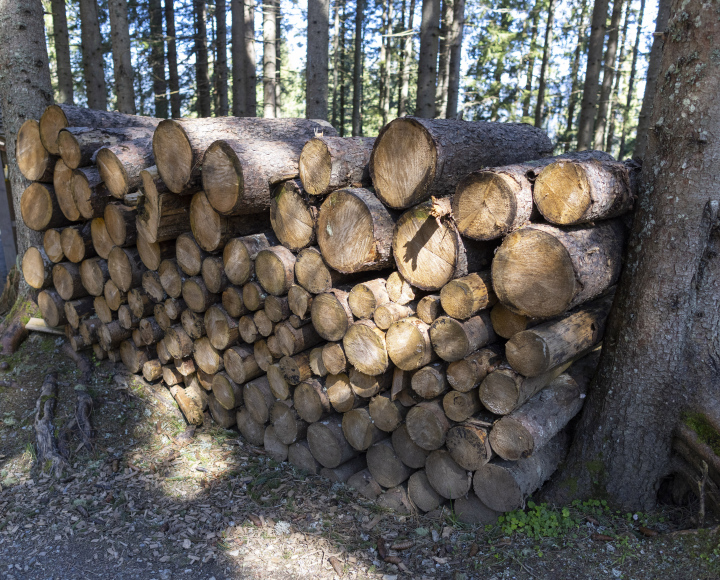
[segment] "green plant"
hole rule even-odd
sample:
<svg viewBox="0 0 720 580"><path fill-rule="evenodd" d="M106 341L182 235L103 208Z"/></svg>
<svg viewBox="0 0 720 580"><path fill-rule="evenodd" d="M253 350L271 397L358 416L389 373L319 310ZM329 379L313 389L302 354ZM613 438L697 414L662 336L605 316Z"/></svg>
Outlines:
<svg viewBox="0 0 720 580"><path fill-rule="evenodd" d="M507 536L516 533L524 534L535 539L548 538L556 538L578 526L579 522L572 517L570 509L566 507L559 510L550 507L544 503L539 505L529 500L526 510L516 510L503 515L498 518L501 529Z"/></svg>

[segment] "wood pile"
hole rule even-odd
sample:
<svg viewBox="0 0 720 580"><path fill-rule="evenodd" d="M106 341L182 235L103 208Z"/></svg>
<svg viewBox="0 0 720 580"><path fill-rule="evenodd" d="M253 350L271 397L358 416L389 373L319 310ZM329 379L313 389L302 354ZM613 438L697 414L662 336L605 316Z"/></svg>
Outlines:
<svg viewBox="0 0 720 580"><path fill-rule="evenodd" d="M433 511L449 500L461 520L481 523L518 507L551 476L568 450L568 424L579 411L599 357L599 349L618 276L626 230L618 217L633 208L636 169L597 151L552 157L548 136L529 125L400 118L385 126L377 139L341 138L325 121L237 118L158 120L57 105L20 132L17 155L25 175L35 180L22 196L22 217L32 229L45 231L43 247L29 249L22 260L26 282L39 291L38 303L49 326L63 325L74 349L92 348L98 359L110 358L150 381L164 381L190 424L212 419L225 428L237 427L243 437L275 459L353 486L391 508Z"/></svg>

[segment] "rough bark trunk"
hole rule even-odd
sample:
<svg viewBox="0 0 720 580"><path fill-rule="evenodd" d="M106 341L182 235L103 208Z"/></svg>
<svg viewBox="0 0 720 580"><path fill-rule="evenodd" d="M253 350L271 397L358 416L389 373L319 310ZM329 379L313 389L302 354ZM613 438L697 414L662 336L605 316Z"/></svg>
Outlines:
<svg viewBox="0 0 720 580"><path fill-rule="evenodd" d="M355 25L354 50L353 77L352 129L352 136L357 137L363 135L362 121L363 81L362 83L364 54L363 49L363 24L365 4L365 0L357 0L356 4Z"/></svg>
<svg viewBox="0 0 720 580"><path fill-rule="evenodd" d="M415 116L423 118L433 118L435 114L435 101L440 18L440 0L423 0L420 36L420 44L418 68L417 93Z"/></svg>
<svg viewBox="0 0 720 580"><path fill-rule="evenodd" d="M231 28L232 70L232 97L233 101L232 110L232 115L238 117L247 116L246 94L247 90L246 83L245 12L245 0L230 0L231 12L232 17Z"/></svg>
<svg viewBox="0 0 720 580"><path fill-rule="evenodd" d="M150 28L150 63L152 72L153 84L154 107L155 117L162 118L168 118L167 83L165 73L165 38L163 34L163 13L162 0L149 0L148 6L149 10Z"/></svg>
<svg viewBox="0 0 720 580"><path fill-rule="evenodd" d="M329 0L312 0L308 3L307 26L307 53L306 76L306 118L328 120L328 56L329 34Z"/></svg>
<svg viewBox="0 0 720 580"><path fill-rule="evenodd" d="M226 19L226 4L225 0L216 0L215 11L217 42L217 56L215 66L217 102L216 116L227 116L229 111L228 92L227 40Z"/></svg>
<svg viewBox="0 0 720 580"><path fill-rule="evenodd" d="M448 79L447 84L447 102L445 114L445 119L458 118L458 112L459 92L461 77L462 45L465 16L465 0L453 0L453 5L452 26L449 32L449 38L448 42L450 46Z"/></svg>
<svg viewBox="0 0 720 580"><path fill-rule="evenodd" d="M167 52L169 80L168 84L170 95L171 117L178 118L181 116L181 109L182 97L179 86L179 80L177 56L175 24L174 5L173 0L164 0L165 12L166 34L168 45L168 54Z"/></svg>
<svg viewBox="0 0 720 580"><path fill-rule="evenodd" d="M257 87L257 70L255 42L255 0L245 0L244 10L245 14L245 81L246 93L245 97L246 111L246 117L257 117L257 99L256 95Z"/></svg>
<svg viewBox="0 0 720 580"><path fill-rule="evenodd" d="M86 87L87 102L89 109L106 110L107 106L107 90L104 71L103 58L102 37L99 24L97 0L80 0L81 35L83 71Z"/></svg>
<svg viewBox="0 0 720 580"><path fill-rule="evenodd" d="M108 0L108 9L111 28L112 46L116 100L116 107L119 112L131 114L136 114L135 97L133 83L133 73L131 57L131 48L129 32L127 0Z"/></svg>
<svg viewBox="0 0 720 580"><path fill-rule="evenodd" d="M554 0L549 0L548 9L548 13L546 25L544 46L538 88L538 93L535 110L534 119L534 123L535 127L542 127L546 84L546 78L549 74L548 72L552 46L553 36L554 8ZM621 2L624 0L617 0Z"/></svg>
<svg viewBox="0 0 720 580"><path fill-rule="evenodd" d="M407 113L407 109L409 94L410 66L413 60L413 26L415 7L415 0L411 0L407 12L407 25L405 25L405 0L403 0L403 5L402 24L404 36L402 53L400 59L400 82L398 104L398 117L404 117Z"/></svg>
<svg viewBox="0 0 720 580"><path fill-rule="evenodd" d="M53 21L53 36L56 59L57 73L57 80L58 102L73 104L73 81L70 57L70 47L67 21L65 0L51 0L51 6Z"/></svg>
<svg viewBox="0 0 720 580"><path fill-rule="evenodd" d="M210 83L208 69L207 24L207 17L206 4L205 0L193 0L194 34L195 68L197 97L196 100L196 110L199 117L211 117Z"/></svg>
<svg viewBox="0 0 720 580"><path fill-rule="evenodd" d="M598 104L598 109L594 127L594 136L592 140L594 148L600 150L604 149L605 135L605 131L608 117L611 94L616 64L616 55L624 0L613 0L613 7L605 52L603 68L603 77Z"/></svg>

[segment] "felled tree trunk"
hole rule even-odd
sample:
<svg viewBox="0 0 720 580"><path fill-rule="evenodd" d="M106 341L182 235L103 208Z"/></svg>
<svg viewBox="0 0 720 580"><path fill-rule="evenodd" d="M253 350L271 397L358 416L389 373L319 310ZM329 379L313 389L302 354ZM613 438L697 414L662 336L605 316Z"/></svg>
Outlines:
<svg viewBox="0 0 720 580"><path fill-rule="evenodd" d="M273 230L280 243L287 248L295 252L309 246L315 242L315 228L318 212L317 201L308 198L299 181L292 179L278 184L273 187L270 203L270 219Z"/></svg>
<svg viewBox="0 0 720 580"><path fill-rule="evenodd" d="M333 190L345 187L357 187L370 185L369 161L375 139L359 137L347 138L328 136L321 136L309 140L303 147L299 160L299 174L304 187L309 194L319 196L329 193Z"/></svg>
<svg viewBox="0 0 720 580"><path fill-rule="evenodd" d="M153 127L135 127L113 128L77 127L66 127L59 132L57 142L59 153L64 163L71 169L75 169L93 164L95 160L95 156L101 148L115 146L128 141L145 138L152 138Z"/></svg>
<svg viewBox="0 0 720 580"><path fill-rule="evenodd" d="M142 182L141 171L154 166L154 157L152 149L152 140L150 136L129 141L125 141L119 144L101 148L97 153L96 160L101 178L112 195L117 199L121 199L128 193L135 190Z"/></svg>
<svg viewBox="0 0 720 580"><path fill-rule="evenodd" d="M63 227L71 223L61 209L52 185L33 181L23 192L20 201L20 208L23 221L31 230L42 231L49 228Z"/></svg>

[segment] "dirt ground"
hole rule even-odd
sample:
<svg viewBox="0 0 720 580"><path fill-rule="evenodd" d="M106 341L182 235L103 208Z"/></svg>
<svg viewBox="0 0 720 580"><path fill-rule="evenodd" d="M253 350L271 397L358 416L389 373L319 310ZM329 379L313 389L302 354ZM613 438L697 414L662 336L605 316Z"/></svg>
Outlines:
<svg viewBox="0 0 720 580"><path fill-rule="evenodd" d="M459 579L542 578L638 578L699 579L720 578L720 535L715 528L690 530L696 507L666 508L651 514L619 514L597 500L554 510L538 505L494 525L475 527L458 524L450 506L430 517L417 514L402 515L384 509L343 485L300 473L288 464L278 464L244 441L237 432L220 429L209 420L190 437L180 412L163 396L162 387L150 387L130 377L119 364L93 361L97 369L88 389L94 400L95 447L92 452L81 451L72 439L69 474L59 481L42 475L34 464L34 408L45 373L56 372L61 385L55 423L59 428L72 416L79 370L61 351L63 338L33 333L14 356L0 357L9 367L0 377L0 451L0 579L132 578L136 579L333 578L446 578Z"/></svg>

